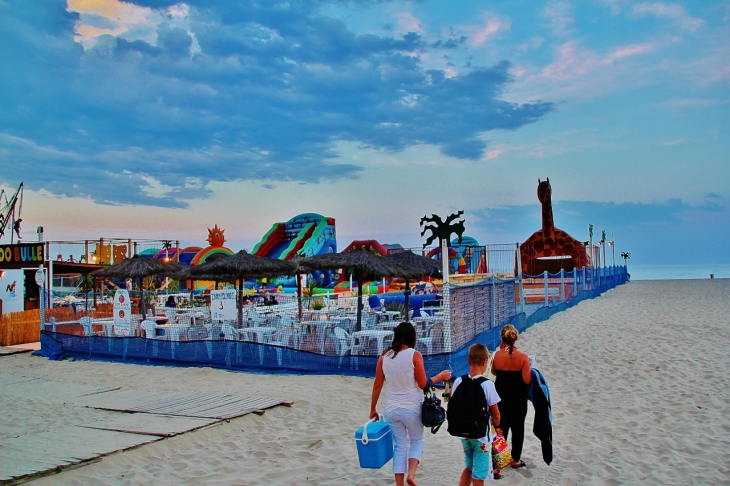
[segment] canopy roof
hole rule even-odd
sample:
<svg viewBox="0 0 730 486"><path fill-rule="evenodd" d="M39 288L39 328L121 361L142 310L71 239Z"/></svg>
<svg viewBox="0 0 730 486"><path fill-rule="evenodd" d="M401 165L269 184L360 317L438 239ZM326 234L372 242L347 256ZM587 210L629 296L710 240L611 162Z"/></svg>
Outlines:
<svg viewBox="0 0 730 486"><path fill-rule="evenodd" d="M333 270L343 268L353 268L361 275L369 274L381 277L392 277L413 279L421 277L424 274L419 270L403 266L395 262L374 254L365 250L356 250L348 252L318 255L310 258L298 259L297 263L299 266L300 273L309 272L316 270Z"/></svg>
<svg viewBox="0 0 730 486"><path fill-rule="evenodd" d="M271 278L286 275L294 275L297 270L297 264L291 261L282 260L250 254L243 249L234 255L210 261L198 266L191 266L186 269L187 278L198 279L228 281L237 280L245 278Z"/></svg>
<svg viewBox="0 0 730 486"><path fill-rule="evenodd" d="M158 259L142 257L135 255L133 257L112 265L96 270L92 272L92 277L125 279L128 278L143 278L151 275L168 276L182 269L182 265L176 262L164 262Z"/></svg>
<svg viewBox="0 0 730 486"><path fill-rule="evenodd" d="M415 254L409 250L393 253L388 254L385 258L403 266L418 270L423 275L427 275L431 276L434 272L440 272L442 264L434 259L428 257Z"/></svg>

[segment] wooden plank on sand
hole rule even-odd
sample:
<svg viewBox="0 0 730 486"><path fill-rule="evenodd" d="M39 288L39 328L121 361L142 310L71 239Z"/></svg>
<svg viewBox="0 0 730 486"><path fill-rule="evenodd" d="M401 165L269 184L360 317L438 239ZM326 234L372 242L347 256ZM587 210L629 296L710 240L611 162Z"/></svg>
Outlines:
<svg viewBox="0 0 730 486"><path fill-rule="evenodd" d="M123 433L105 430L98 430L71 426L38 434L31 434L5 440L0 448L0 482L15 482L24 478L35 477L50 473L118 451L124 450L161 439L155 436Z"/></svg>
<svg viewBox="0 0 730 486"><path fill-rule="evenodd" d="M119 416L97 421L92 423L81 425L83 427L146 435L152 435L162 437L168 437L194 430L219 422L217 419L171 416L152 414L137 413L133 414L119 414Z"/></svg>
<svg viewBox="0 0 730 486"><path fill-rule="evenodd" d="M217 419L228 419L280 405L290 403L278 398L250 397L201 393L185 394L163 393L152 393L130 390L118 390L82 398L79 403L88 407L116 411Z"/></svg>

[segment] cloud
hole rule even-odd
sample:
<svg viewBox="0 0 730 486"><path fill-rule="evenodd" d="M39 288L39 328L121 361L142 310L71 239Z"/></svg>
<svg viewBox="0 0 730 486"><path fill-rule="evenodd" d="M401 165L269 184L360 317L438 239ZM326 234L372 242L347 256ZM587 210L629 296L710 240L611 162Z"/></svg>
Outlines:
<svg viewBox="0 0 730 486"><path fill-rule="evenodd" d="M622 46L614 49L610 52L602 56L593 50L582 48L577 41L569 41L557 47L556 60L545 67L542 72L543 76L560 79L568 79L585 77L592 74L602 67L611 65L621 60L653 51L656 47L647 43Z"/></svg>
<svg viewBox="0 0 730 486"><path fill-rule="evenodd" d="M127 36L99 35L93 46L84 49L77 39L76 29L85 22L85 15L106 15L103 8L76 13L66 11L63 0L40 0L26 3L0 3L0 54L7 62L0 72L0 149L20 166L32 162L33 173L11 167L7 176L58 194L87 197L108 204L132 203L179 207L198 197L206 197L206 185L212 181L259 180L268 184L278 181L316 182L358 177L363 167L338 163L337 142L353 142L385 152L397 152L414 145L437 145L444 154L477 161L487 146L480 135L492 129L515 129L541 119L554 108L549 102L517 104L500 99L511 79L509 61L450 73L424 67L419 56L432 48L417 31L394 36L352 32L340 21L322 14L316 2L268 5L252 2L223 3L194 0L184 9L171 1L136 0L133 8L155 8L138 17L145 27L150 17L170 20L157 23L155 42L128 36L134 25L125 24ZM451 42L464 43L464 37L444 39L439 49ZM92 16L90 22L106 28L101 20ZM185 184L191 179L200 182L194 189Z"/></svg>
<svg viewBox="0 0 730 486"><path fill-rule="evenodd" d="M510 23L508 20L504 20L492 17L488 17L485 22L485 25L478 27L471 35L473 45L477 46L485 44L497 35L500 30L505 30L510 28Z"/></svg>
<svg viewBox="0 0 730 486"><path fill-rule="evenodd" d="M701 204L690 204L678 199L645 203L624 203L579 201L553 201L554 224L581 241L588 241L587 227L589 223L594 224L594 243L601 231L605 229L610 240L612 232L617 243L617 251L631 251L634 263L730 263L730 254L726 250L726 242L730 237L730 197L709 193ZM489 241L523 241L541 226L541 205L533 204L486 208L470 212L474 229L478 234L486 234Z"/></svg>
<svg viewBox="0 0 730 486"><path fill-rule="evenodd" d="M562 1L550 1L544 9L543 12L543 16L547 21L547 25L554 35L561 37L565 37L571 35L573 32L573 25L575 20L572 14L572 7L568 2Z"/></svg>
<svg viewBox="0 0 730 486"><path fill-rule="evenodd" d="M639 16L652 15L656 17L670 20L679 25L681 29L689 31L696 31L705 25L705 21L701 19L693 17L687 13L683 6L676 4L669 4L657 2L651 3L646 2L634 5L631 11L634 15Z"/></svg>

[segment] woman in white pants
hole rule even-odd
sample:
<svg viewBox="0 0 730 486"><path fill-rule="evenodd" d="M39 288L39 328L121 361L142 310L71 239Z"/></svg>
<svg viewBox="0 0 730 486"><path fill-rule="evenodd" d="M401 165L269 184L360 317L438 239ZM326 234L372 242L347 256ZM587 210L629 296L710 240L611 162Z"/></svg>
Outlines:
<svg viewBox="0 0 730 486"><path fill-rule="evenodd" d="M402 322L394 330L392 345L384 351L378 361L371 399L370 418L380 419L376 407L381 391L385 385L385 396L384 417L391 427L394 443L393 471L396 485L403 486L404 480L411 486L415 485L415 475L422 454L424 429L421 419L421 405L423 398L422 389L428 384L422 355L414 349L416 344L416 330L410 322ZM450 379L451 371L445 370L431 378L434 383Z"/></svg>

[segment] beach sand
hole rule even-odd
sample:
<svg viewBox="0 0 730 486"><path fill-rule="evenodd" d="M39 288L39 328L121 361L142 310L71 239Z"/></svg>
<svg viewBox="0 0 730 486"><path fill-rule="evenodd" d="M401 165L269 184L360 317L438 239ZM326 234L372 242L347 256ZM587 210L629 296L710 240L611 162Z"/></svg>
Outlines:
<svg viewBox="0 0 730 486"><path fill-rule="evenodd" d="M730 280L632 281L525 330L517 346L536 357L536 368L542 371L549 383L553 399L555 461L549 467L542 461L539 442L531 432L533 415L530 406L523 457L530 466L519 470L507 469L501 484L730 484L730 309ZM353 432L367 420L372 379L338 376L263 375L202 368L184 368L83 361L53 361L27 355L0 357L0 371L69 383L154 391L187 392L202 391L242 395L280 397L294 402L292 407L276 407L259 416L253 414L106 457L99 462L36 480L32 484L107 484L122 485L159 484L262 485L266 484L377 485L392 484L391 463L380 470L359 469ZM420 485L457 484L463 465L460 443L443 429L436 435L426 434L425 450L418 476ZM78 413L45 413L42 426L19 405L11 414L15 427L51 428L78 420Z"/></svg>

